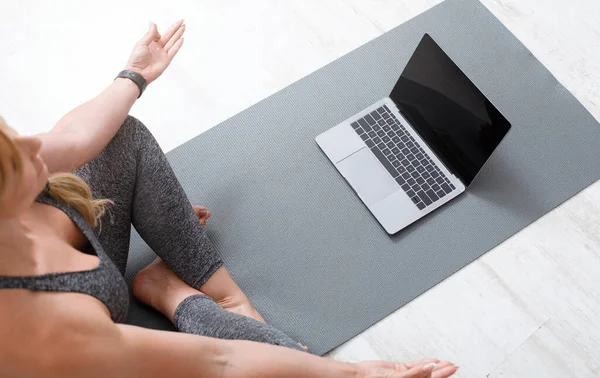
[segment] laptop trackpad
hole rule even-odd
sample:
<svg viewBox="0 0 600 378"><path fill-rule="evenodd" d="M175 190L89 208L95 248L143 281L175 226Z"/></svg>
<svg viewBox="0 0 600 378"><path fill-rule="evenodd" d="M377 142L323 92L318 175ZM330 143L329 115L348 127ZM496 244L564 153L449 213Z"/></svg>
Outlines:
<svg viewBox="0 0 600 378"><path fill-rule="evenodd" d="M392 194L400 189L399 185L396 182L368 148L364 148L337 163L336 166L340 172L352 186L362 200L368 205L374 204Z"/></svg>

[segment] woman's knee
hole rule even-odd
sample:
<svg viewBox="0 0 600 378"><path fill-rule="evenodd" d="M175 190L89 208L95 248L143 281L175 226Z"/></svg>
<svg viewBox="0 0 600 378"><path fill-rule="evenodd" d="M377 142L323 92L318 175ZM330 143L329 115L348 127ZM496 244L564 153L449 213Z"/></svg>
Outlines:
<svg viewBox="0 0 600 378"><path fill-rule="evenodd" d="M130 115L128 115L111 142L112 143L121 144L123 143L130 149L137 147L142 147L151 143L156 143L156 142L152 134L146 126L138 119Z"/></svg>
<svg viewBox="0 0 600 378"><path fill-rule="evenodd" d="M125 120L119 129L119 133L130 134L134 136L138 134L150 133L147 127L138 119L128 114Z"/></svg>

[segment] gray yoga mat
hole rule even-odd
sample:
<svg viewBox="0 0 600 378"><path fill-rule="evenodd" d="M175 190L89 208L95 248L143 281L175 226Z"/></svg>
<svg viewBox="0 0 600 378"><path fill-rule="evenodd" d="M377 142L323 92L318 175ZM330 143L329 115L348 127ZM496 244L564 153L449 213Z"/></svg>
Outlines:
<svg viewBox="0 0 600 378"><path fill-rule="evenodd" d="M169 159L193 203L206 205L214 213L207 230L231 273L266 319L309 347L313 353L322 354L354 336L401 307L600 178L600 126L587 111L509 31L477 0L447 0L264 100L170 152ZM514 125L511 131L483 171L464 195L394 236L387 235L313 141L317 135L389 94L397 79L424 33L429 33ZM156 313L133 302L129 322L153 328L171 329L169 323ZM132 243L128 278L154 258L152 253L136 234Z"/></svg>

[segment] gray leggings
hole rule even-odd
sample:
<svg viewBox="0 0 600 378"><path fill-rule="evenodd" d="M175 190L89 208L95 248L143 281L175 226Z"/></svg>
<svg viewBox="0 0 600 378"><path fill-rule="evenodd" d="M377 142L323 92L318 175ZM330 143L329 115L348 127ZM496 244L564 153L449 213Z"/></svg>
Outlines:
<svg viewBox="0 0 600 378"><path fill-rule="evenodd" d="M97 236L106 251L124 276L129 250L130 232L132 224L143 239L164 262L184 281L193 288L200 288L223 263L218 255L199 222L187 197L160 147L148 129L136 118L128 116L115 137L95 159L74 172L88 183L95 198L105 198L113 200L115 204L111 209L111 215L107 214L102 218L102 231ZM224 310L206 295L196 295L186 299L176 309L174 320L176 328L182 332L226 339L243 339L279 345L301 350L296 342L280 331L259 321Z"/></svg>

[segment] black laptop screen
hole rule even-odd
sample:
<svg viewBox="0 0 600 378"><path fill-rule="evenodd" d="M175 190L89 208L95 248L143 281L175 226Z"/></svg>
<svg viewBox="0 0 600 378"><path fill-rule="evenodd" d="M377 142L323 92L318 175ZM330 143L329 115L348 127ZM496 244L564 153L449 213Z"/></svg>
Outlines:
<svg viewBox="0 0 600 378"><path fill-rule="evenodd" d="M468 186L511 127L510 124L483 94L434 41L429 35L425 35L411 58L390 96L402 114L454 174L460 178Z"/></svg>

